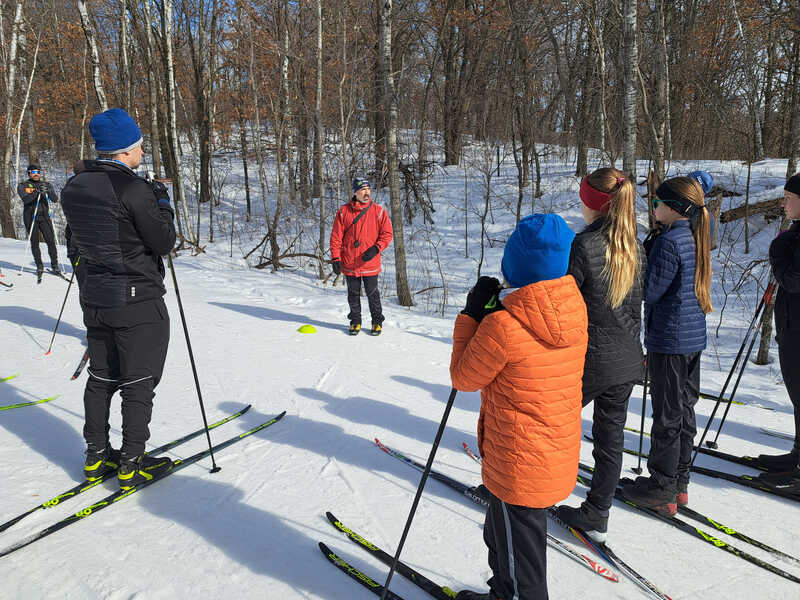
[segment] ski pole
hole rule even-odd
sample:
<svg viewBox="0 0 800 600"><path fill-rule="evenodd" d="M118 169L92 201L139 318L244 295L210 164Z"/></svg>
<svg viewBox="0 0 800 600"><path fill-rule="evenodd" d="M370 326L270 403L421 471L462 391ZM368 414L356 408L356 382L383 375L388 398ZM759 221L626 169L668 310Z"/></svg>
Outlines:
<svg viewBox="0 0 800 600"><path fill-rule="evenodd" d="M696 446L698 448L702 446L706 436L720 404L724 399L724 395L730 382L734 372L740 360L755 324L765 304L769 292L770 297L773 290L772 281L770 281L751 321L749 325L737 355L720 393L702 434L700 440ZM692 467L698 454L698 450L696 449L693 455L689 466Z"/></svg>
<svg viewBox="0 0 800 600"><path fill-rule="evenodd" d="M25 251L25 255L27 255L27 252L30 246L31 240L32 232L34 228L38 211L39 202L41 197L40 192L37 197L33 214L33 217L29 232L28 233L27 241ZM24 269L24 261L18 274L18 276L23 274Z"/></svg>
<svg viewBox="0 0 800 600"><path fill-rule="evenodd" d="M381 600L386 600L389 589L389 585L396 568L417 507L420 500L427 479L431 470L435 455L442 437L452 407L457 393L456 389L452 387L447 404L426 465L424 470L401 537L396 553L386 580L384 584L383 592L381 596Z"/></svg>
<svg viewBox="0 0 800 600"><path fill-rule="evenodd" d="M640 432L638 459L638 464L636 468L632 468L632 471L638 475L642 473L641 463L644 429L646 406L646 402L649 378L648 369L648 355L645 356L642 401Z"/></svg>
<svg viewBox="0 0 800 600"><path fill-rule="evenodd" d="M717 442L722 428L725 422L746 366L749 361L757 336L753 334L745 359L742 363L735 383L717 431L714 440L705 442L707 447L715 449L718 447ZM756 330L757 331L761 329L764 323L767 313L766 307L770 304L773 294L777 286L774 279L770 279L765 295L765 302L759 325Z"/></svg>
<svg viewBox="0 0 800 600"><path fill-rule="evenodd" d="M170 252L167 256L174 286L188 351L201 411L202 416L209 448L212 465L211 473L216 473L222 469L216 464L213 452L205 409L200 387L196 366L190 341L187 324L180 295L172 257Z"/></svg>
<svg viewBox="0 0 800 600"><path fill-rule="evenodd" d="M55 337L61 320L67 299L72 285L74 280L75 274L75 268L77 268L78 263L81 257L79 257L72 272L69 282L61 308L47 352L46 351L45 356L49 355L51 352Z"/></svg>

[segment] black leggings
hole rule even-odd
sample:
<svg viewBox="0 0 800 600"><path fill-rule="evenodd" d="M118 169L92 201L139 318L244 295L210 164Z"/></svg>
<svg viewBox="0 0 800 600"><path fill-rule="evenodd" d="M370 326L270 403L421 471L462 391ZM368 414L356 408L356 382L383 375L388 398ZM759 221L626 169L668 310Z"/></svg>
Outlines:
<svg viewBox="0 0 800 600"><path fill-rule="evenodd" d="M651 445L648 463L648 471L661 487L671 490L677 490L678 481L689 483L689 468L696 429L696 423L694 407L699 397L700 367L700 352L685 354L663 354L651 352L647 355L653 411L653 423L651 431Z"/></svg>

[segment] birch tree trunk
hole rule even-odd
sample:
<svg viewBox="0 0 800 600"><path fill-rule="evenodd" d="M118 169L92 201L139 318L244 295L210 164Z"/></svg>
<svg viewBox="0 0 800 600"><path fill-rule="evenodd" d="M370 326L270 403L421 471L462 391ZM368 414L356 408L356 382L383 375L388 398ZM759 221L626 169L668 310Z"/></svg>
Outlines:
<svg viewBox="0 0 800 600"><path fill-rule="evenodd" d="M638 68L637 17L637 0L622 0L623 16L623 39L624 49L623 53L624 69L623 124L623 171L635 181L636 177L636 132L637 103L636 84Z"/></svg>
<svg viewBox="0 0 800 600"><path fill-rule="evenodd" d="M794 34L794 39L793 80L795 84L792 91L791 114L791 127L789 157L786 175L787 179L798 171L798 162L800 162L800 90L798 90L798 82L800 82L800 28Z"/></svg>
<svg viewBox="0 0 800 600"><path fill-rule="evenodd" d="M89 47L91 59L93 76L93 80L95 91L101 110L104 111L108 110L108 105L105 91L103 86L100 62L98 50L95 38L94 28L87 9L86 0L77 0L77 7L80 15L82 27Z"/></svg>
<svg viewBox="0 0 800 600"><path fill-rule="evenodd" d="M22 1L18 0L15 9L15 15L11 31L7 61L5 65L6 81L6 117L3 140L4 144L3 162L0 168L0 224L4 237L17 238L12 213L12 199L15 192L11 187L9 179L13 141L12 134L13 106L16 78L17 51L22 19Z"/></svg>
<svg viewBox="0 0 800 600"><path fill-rule="evenodd" d="M322 38L323 30L322 7L322 0L316 0L316 23L317 27L316 44L316 87L314 117L314 123L315 127L313 156L314 160L314 194L319 200L319 238L318 242L320 255L318 274L321 280L325 278L323 258L326 246L326 223L325 188L323 178L322 163L323 130L321 113L322 103ZM346 27L346 19L341 26ZM346 143L343 136L342 144ZM344 177L348 177L347 171Z"/></svg>
<svg viewBox="0 0 800 600"><path fill-rule="evenodd" d="M131 112L131 79L128 52L128 29L127 6L127 0L120 0L121 13L120 14L120 28L119 51L120 60L119 65L119 78L122 89L120 105L127 112Z"/></svg>
<svg viewBox="0 0 800 600"><path fill-rule="evenodd" d="M158 104L156 79L156 75L152 70L156 67L153 63L153 54L154 42L152 30L153 24L151 0L144 1L146 41L145 54L148 65L153 67L147 70L148 84L148 93L150 120L151 149L153 165L153 169L157 178L162 175L160 134L158 116Z"/></svg>
<svg viewBox="0 0 800 600"><path fill-rule="evenodd" d="M313 170L312 197L320 198L320 247L324 248L324 192L322 165L323 139L322 135L323 131L321 113L322 79L322 7L321 0L317 0L316 5L317 34L316 41L316 92L314 118L315 131L313 149Z"/></svg>
<svg viewBox="0 0 800 600"><path fill-rule="evenodd" d="M403 228L403 222L402 199L399 184L397 158L397 139L398 117L397 102L392 65L392 0L378 0L381 4L380 12L381 26L381 64L384 82L385 106L388 111L387 157L390 194L390 201L394 239L396 283L398 302L401 306L413 306L413 301L408 286Z"/></svg>
<svg viewBox="0 0 800 600"><path fill-rule="evenodd" d="M177 129L176 100L176 94L174 70L172 30L173 32L172 0L165 0L163 4L162 23L162 33L165 46L166 87L168 118L168 145L170 153L170 161L174 170L172 174L173 184L173 192L176 196L175 201L177 223L182 243L185 239L182 231L181 216L188 219L189 214L184 189L179 146L180 142ZM197 241L191 226L187 220L185 228L191 243L196 245Z"/></svg>

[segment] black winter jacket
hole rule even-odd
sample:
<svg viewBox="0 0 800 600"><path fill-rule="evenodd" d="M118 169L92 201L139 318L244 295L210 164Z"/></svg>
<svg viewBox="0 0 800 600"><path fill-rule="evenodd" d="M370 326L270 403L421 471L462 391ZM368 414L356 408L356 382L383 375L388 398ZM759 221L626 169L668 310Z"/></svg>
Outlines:
<svg viewBox="0 0 800 600"><path fill-rule="evenodd" d="M779 345L783 338L790 335L795 337L800 336L800 221L794 221L789 230L784 232L773 240L769 249L769 256L775 278L779 285L776 297L774 311L777 337Z"/></svg>
<svg viewBox="0 0 800 600"><path fill-rule="evenodd" d="M639 380L642 375L643 356L640 338L642 301L642 278L645 260L644 250L639 243L640 276L636 280L629 294L620 307L612 310L607 300L608 285L602 274L608 240L605 218L600 218L589 225L573 239L567 273L574 277L586 304L588 316L588 345L584 372L583 389L595 389Z"/></svg>
<svg viewBox="0 0 800 600"><path fill-rule="evenodd" d="M44 215L49 213L49 207L48 202L58 202L58 197L53 187L49 182L41 181L35 181L28 179L27 181L21 182L17 185L17 192L23 203L23 210L32 214L38 197L39 202L38 215Z"/></svg>
<svg viewBox="0 0 800 600"><path fill-rule="evenodd" d="M112 161L84 161L62 190L61 203L71 231L71 244L78 250L82 273L80 291L82 305L94 307L119 307L163 296L165 292L163 281L165 270L161 256L171 251L176 239L172 210L167 200L158 201L149 183L123 164Z"/></svg>

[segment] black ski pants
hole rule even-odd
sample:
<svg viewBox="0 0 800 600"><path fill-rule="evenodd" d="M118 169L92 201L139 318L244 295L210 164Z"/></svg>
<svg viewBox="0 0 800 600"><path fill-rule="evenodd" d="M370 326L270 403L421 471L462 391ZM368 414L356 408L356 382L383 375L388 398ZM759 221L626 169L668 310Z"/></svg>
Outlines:
<svg viewBox="0 0 800 600"><path fill-rule="evenodd" d="M648 462L648 469L653 479L665 489L677 491L679 481L688 484L689 478L689 469L696 430L696 422L694 408L699 396L700 372L700 352L685 354L664 354L649 352L648 363L653 414L653 423L651 431L651 445Z"/></svg>
<svg viewBox="0 0 800 600"><path fill-rule="evenodd" d="M364 289L367 297L371 318L373 324L382 324L384 320L381 303L380 294L378 287L378 275L358 277L347 275L346 277L348 294L348 302L350 310L348 317L351 323L362 324L360 292L362 279L364 285Z"/></svg>
<svg viewBox="0 0 800 600"><path fill-rule="evenodd" d="M779 358L782 376L794 410L795 437L794 450L800 450L800 332L794 331L783 335L778 339Z"/></svg>
<svg viewBox="0 0 800 600"><path fill-rule="evenodd" d="M594 440L593 455L595 466L590 489L586 499L598 509L605 511L610 509L621 472L624 441L624 430L627 414L628 403L634 382L608 386L597 389L588 389L584 386L583 406L594 401L592 436Z"/></svg>
<svg viewBox="0 0 800 600"><path fill-rule="evenodd" d="M151 419L154 390L161 378L168 347L170 328L169 317L163 298L144 301L118 308L101 308L83 307L90 360L84 398L85 417L84 436L87 443L104 448L108 443L110 402L115 392L119 390L121 398L123 440L121 449L123 453L133 456L141 455L150 436L149 423Z"/></svg>
<svg viewBox="0 0 800 600"><path fill-rule="evenodd" d="M43 270L43 265L39 243L39 234L41 233L47 245L51 266L53 270L58 270L58 259L54 228L46 208L43 210L41 204L35 222L33 217L35 204L30 204L24 207L23 216L26 232L30 234L30 242L32 254L36 264L37 270ZM33 225L33 231L30 230Z"/></svg>
<svg viewBox="0 0 800 600"><path fill-rule="evenodd" d="M548 600L546 573L547 522L546 517L546 509L532 508L507 504L489 492L489 506L485 517L484 540L488 549L488 559L493 575L488 582L493 596L507 600Z"/></svg>

